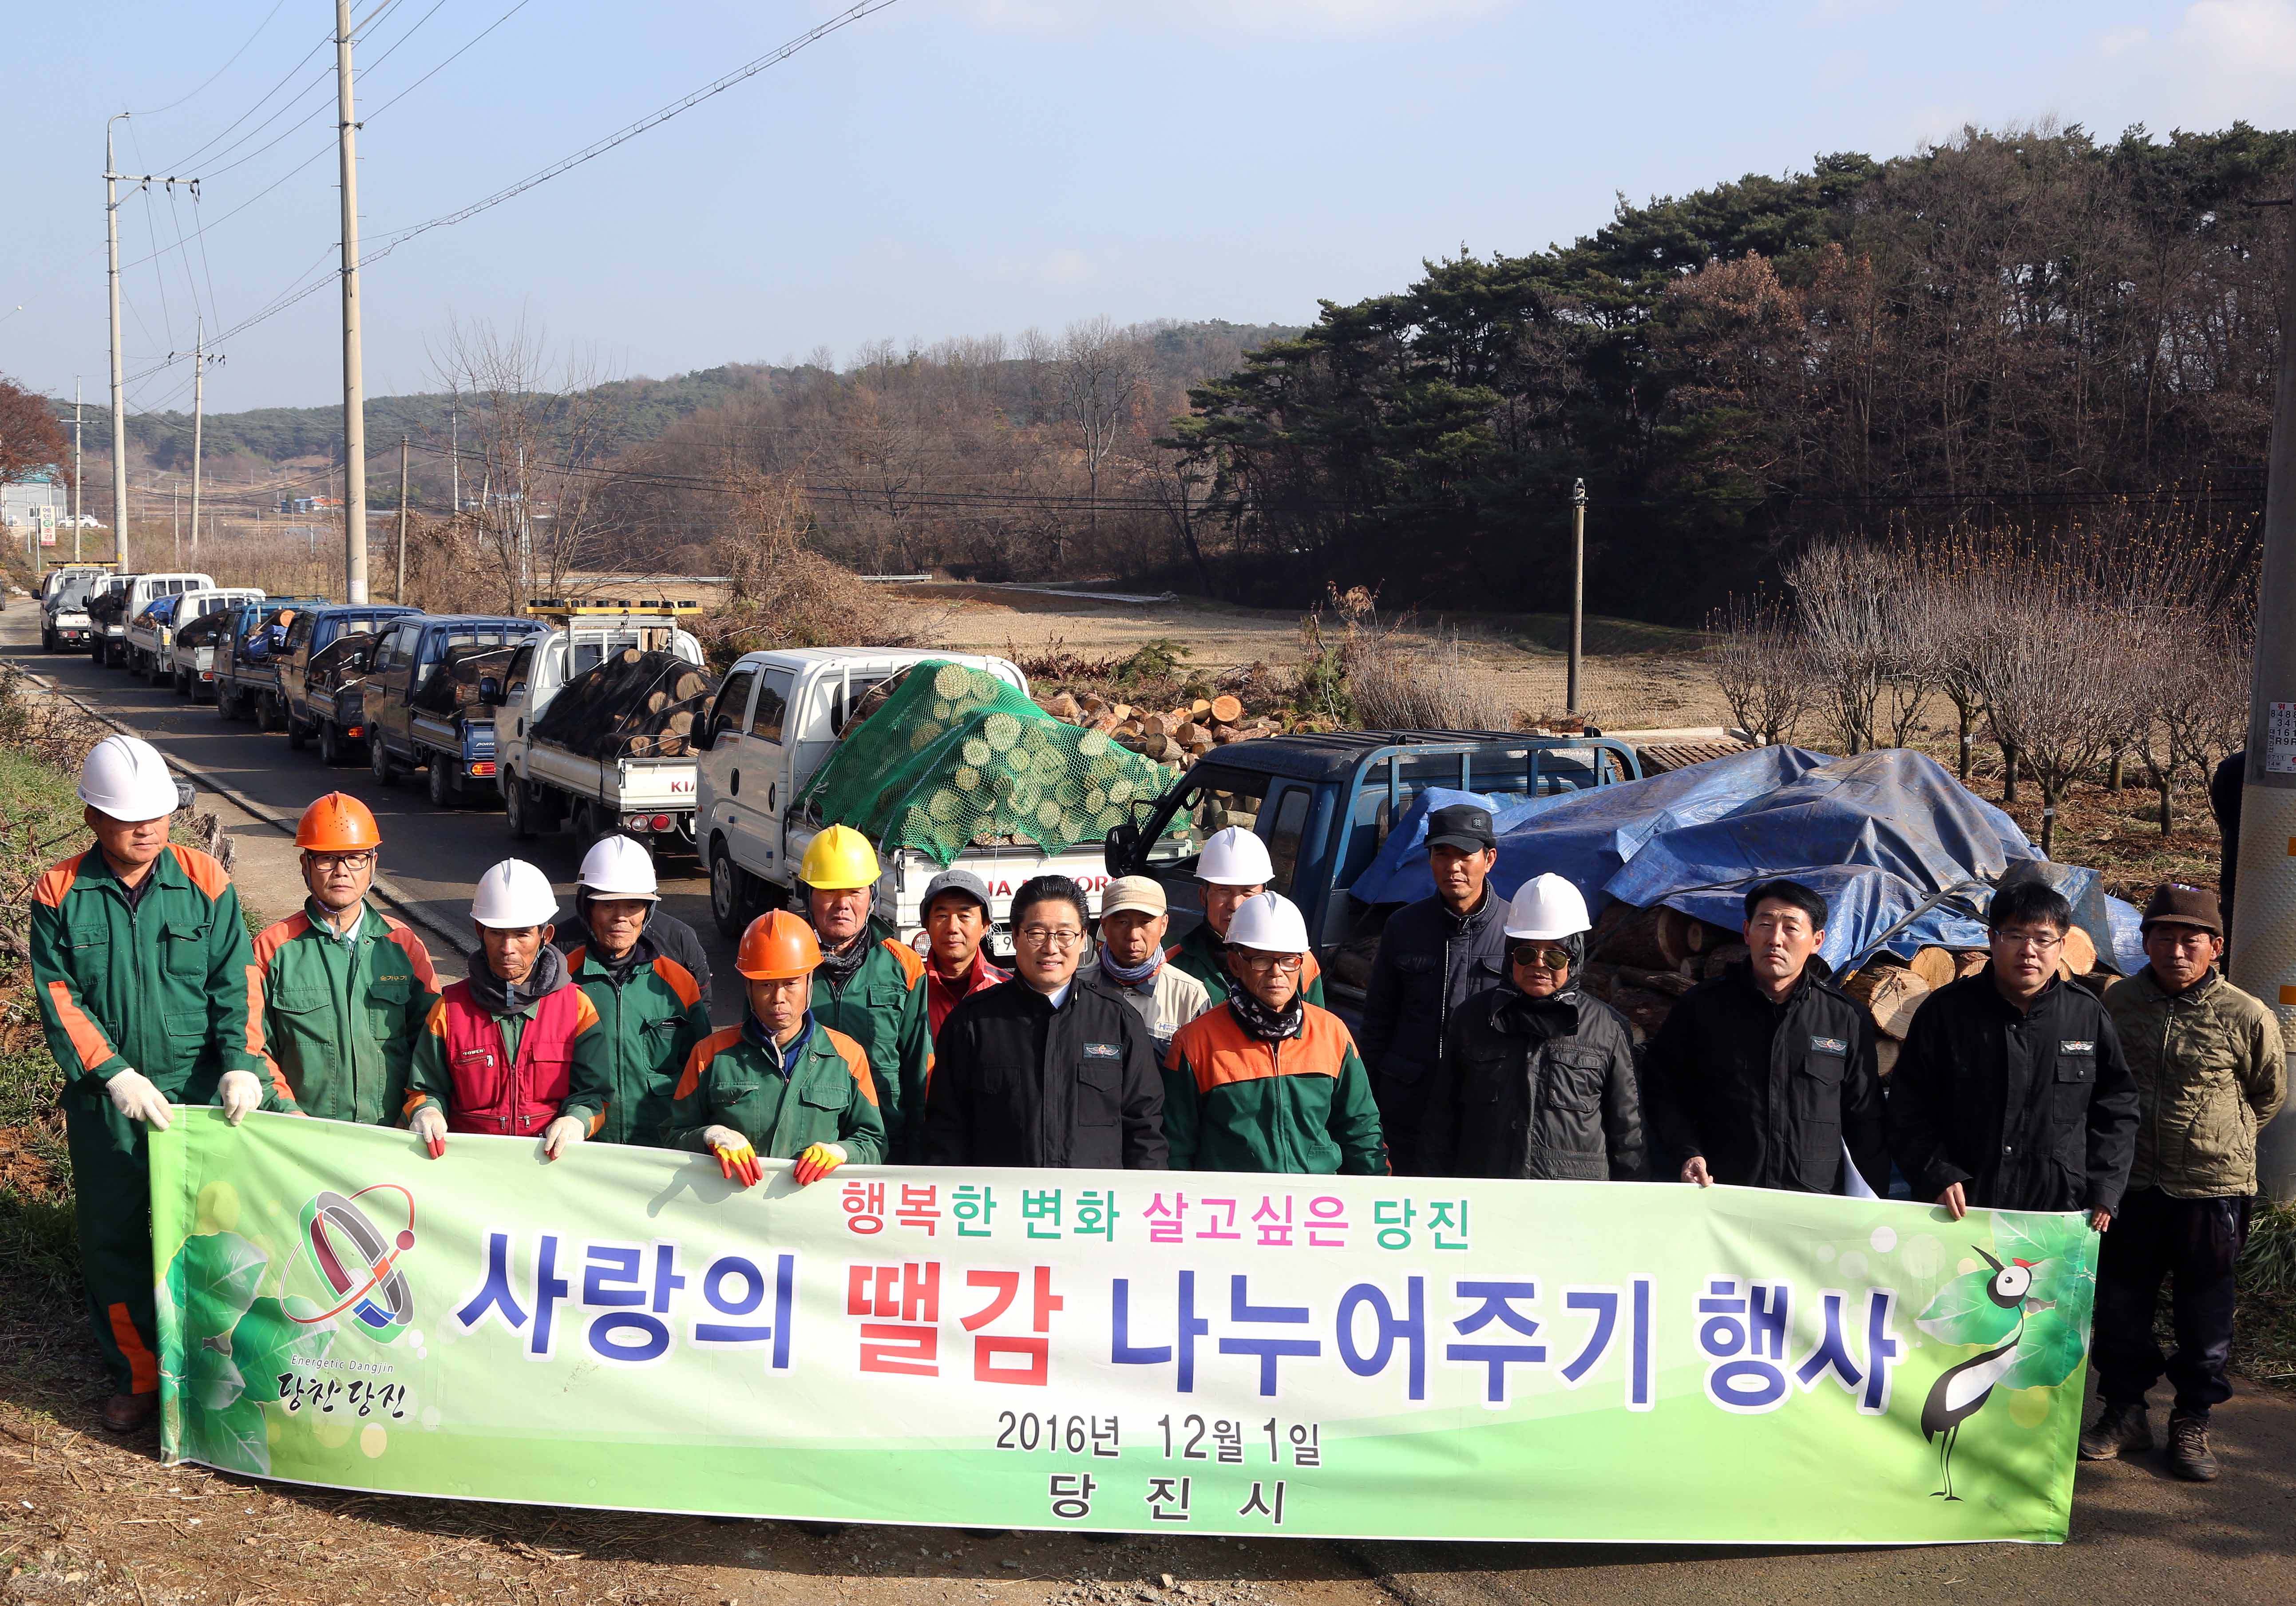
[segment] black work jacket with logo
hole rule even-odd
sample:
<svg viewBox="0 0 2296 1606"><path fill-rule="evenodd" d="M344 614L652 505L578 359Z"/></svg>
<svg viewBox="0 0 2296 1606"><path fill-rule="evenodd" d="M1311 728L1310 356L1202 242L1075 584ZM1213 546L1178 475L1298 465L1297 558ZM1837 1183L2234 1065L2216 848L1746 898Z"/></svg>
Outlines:
<svg viewBox="0 0 2296 1606"><path fill-rule="evenodd" d="M1887 1192L1888 1165L1873 1022L1867 1012L1833 984L1826 962L1814 955L1787 997L1774 1003L1757 987L1748 963L1741 961L1685 995L1671 1012L1651 1046L1646 1070L1661 1177L1674 1178L1688 1159L1700 1155L1719 1184L1832 1193L1841 1184L1844 1145L1875 1192Z"/></svg>
<svg viewBox="0 0 2296 1606"><path fill-rule="evenodd" d="M2039 1211L2118 1209L2131 1169L2138 1120L2138 1093L2103 1003L2077 985L2053 979L2027 1011L2019 1011L1995 988L1989 967L1933 992L1916 1013L1892 1077L1888 1118L1891 1151L1918 1199L1930 1200L1960 1182L1972 1206Z"/></svg>
<svg viewBox="0 0 2296 1606"><path fill-rule="evenodd" d="M1136 1009L1100 981L1079 974L1058 1007L1017 978L970 994L944 1021L926 1093L920 1159L927 1165L1045 1168L1167 1169L1168 1151L1162 1127L1162 1077L1152 1037Z"/></svg>

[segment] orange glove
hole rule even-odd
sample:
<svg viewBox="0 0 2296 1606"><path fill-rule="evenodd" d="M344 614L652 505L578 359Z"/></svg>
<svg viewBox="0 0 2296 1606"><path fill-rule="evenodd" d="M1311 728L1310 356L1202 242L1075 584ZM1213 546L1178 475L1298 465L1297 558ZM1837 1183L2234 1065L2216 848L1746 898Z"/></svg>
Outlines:
<svg viewBox="0 0 2296 1606"><path fill-rule="evenodd" d="M704 1133L705 1141L719 1160L722 1174L728 1180L738 1181L744 1189L754 1187L763 1177L762 1165L752 1144L736 1130L721 1126L712 1126Z"/></svg>
<svg viewBox="0 0 2296 1606"><path fill-rule="evenodd" d="M795 1182L800 1186L808 1185L824 1177L848 1160L848 1153L841 1146L834 1143L814 1143L795 1159L793 1175Z"/></svg>

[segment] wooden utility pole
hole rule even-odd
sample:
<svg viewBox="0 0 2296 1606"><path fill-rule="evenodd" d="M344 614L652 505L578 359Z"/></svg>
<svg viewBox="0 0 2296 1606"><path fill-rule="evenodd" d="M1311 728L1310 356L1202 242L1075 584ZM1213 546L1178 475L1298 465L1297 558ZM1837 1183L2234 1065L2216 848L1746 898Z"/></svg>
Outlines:
<svg viewBox="0 0 2296 1606"><path fill-rule="evenodd" d="M341 213L341 314L343 352L346 580L346 600L354 605L367 602L365 471L363 405L363 381L358 292L358 227L350 0L336 0L340 182Z"/></svg>
<svg viewBox="0 0 2296 1606"><path fill-rule="evenodd" d="M407 530L408 461L409 438L402 434L398 492L397 571L394 602L404 605Z"/></svg>

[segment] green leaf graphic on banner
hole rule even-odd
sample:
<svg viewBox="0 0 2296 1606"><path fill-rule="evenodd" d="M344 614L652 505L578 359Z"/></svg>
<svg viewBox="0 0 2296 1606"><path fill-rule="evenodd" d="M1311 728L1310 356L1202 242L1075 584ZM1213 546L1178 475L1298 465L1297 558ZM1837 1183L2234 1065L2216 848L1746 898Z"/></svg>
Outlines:
<svg viewBox="0 0 2296 1606"><path fill-rule="evenodd" d="M232 1356L212 1340L205 1340L186 1354L185 1372L179 1384L187 1406L195 1412L212 1413L225 1410L239 1400L245 1389L243 1378Z"/></svg>
<svg viewBox="0 0 2296 1606"><path fill-rule="evenodd" d="M248 1397L263 1403L279 1399L279 1376L326 1355L336 1333L332 1323L307 1326L292 1320L280 1300L266 1297L257 1299L232 1333L232 1355L245 1380ZM307 1313L316 1309L307 1300L297 1300Z"/></svg>
<svg viewBox="0 0 2296 1606"><path fill-rule="evenodd" d="M2081 1217L2038 1217L2018 1219L1997 1216L1994 1222L1996 1255L2005 1262L2021 1260L2036 1265L2047 1260L2062 1260L2085 1273L2093 1273L2098 1237Z"/></svg>
<svg viewBox="0 0 2296 1606"><path fill-rule="evenodd" d="M1994 1274L1988 1268L1961 1274L1945 1284L1916 1319L1916 1324L1931 1336L1950 1344L1977 1346L1999 1342L2016 1326L2018 1309L1998 1306L1989 1296L1988 1284Z"/></svg>
<svg viewBox="0 0 2296 1606"><path fill-rule="evenodd" d="M2080 1328L2067 1321L2058 1309L2037 1311L2026 1318L2011 1367L1997 1387L2006 1390L2062 1384L2079 1365L2085 1351Z"/></svg>
<svg viewBox="0 0 2296 1606"><path fill-rule="evenodd" d="M194 1411L189 1415L190 1438L187 1454L193 1458L220 1468L255 1474L268 1474L270 1467L265 1416L260 1404L242 1398L227 1409L220 1411Z"/></svg>
<svg viewBox="0 0 2296 1606"><path fill-rule="evenodd" d="M169 1294L181 1312L183 1339L187 1349L205 1339L229 1333L253 1300L266 1265L265 1257L242 1236L228 1232L188 1237L168 1268Z"/></svg>

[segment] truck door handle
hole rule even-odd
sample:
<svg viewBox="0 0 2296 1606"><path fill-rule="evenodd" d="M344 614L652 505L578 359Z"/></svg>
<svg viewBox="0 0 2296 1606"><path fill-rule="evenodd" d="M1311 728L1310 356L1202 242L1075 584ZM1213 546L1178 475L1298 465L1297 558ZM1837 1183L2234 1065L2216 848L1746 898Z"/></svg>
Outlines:
<svg viewBox="0 0 2296 1606"><path fill-rule="evenodd" d="M729 779L729 794L738 797L740 789L740 774L739 769L732 771Z"/></svg>
<svg viewBox="0 0 2296 1606"><path fill-rule="evenodd" d="M775 797L777 791L777 785L769 783L768 799L768 808L769 814L775 807Z"/></svg>

